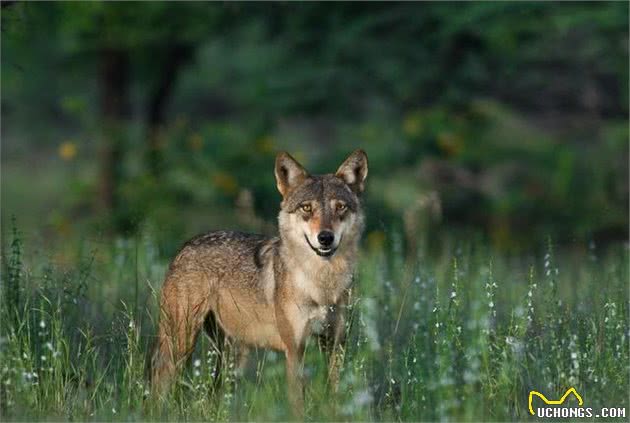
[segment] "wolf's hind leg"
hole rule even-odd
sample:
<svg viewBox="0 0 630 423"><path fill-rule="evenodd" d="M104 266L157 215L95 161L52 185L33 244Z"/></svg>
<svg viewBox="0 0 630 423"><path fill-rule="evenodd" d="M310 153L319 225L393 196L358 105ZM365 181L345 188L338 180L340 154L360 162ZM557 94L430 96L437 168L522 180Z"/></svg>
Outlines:
<svg viewBox="0 0 630 423"><path fill-rule="evenodd" d="M181 291L171 284L165 284L161 304L161 313L158 334L158 342L152 360L152 383L154 392L163 393L171 384L177 372L183 365L189 357L193 350L202 324L209 311L209 302L207 296L203 296L199 301L198 297L188 296L186 291Z"/></svg>
<svg viewBox="0 0 630 423"><path fill-rule="evenodd" d="M157 341L151 359L151 369L150 378L152 391L157 394L162 394L170 384L176 372L175 361L173 355L173 344L171 336L168 333L167 325L160 320Z"/></svg>

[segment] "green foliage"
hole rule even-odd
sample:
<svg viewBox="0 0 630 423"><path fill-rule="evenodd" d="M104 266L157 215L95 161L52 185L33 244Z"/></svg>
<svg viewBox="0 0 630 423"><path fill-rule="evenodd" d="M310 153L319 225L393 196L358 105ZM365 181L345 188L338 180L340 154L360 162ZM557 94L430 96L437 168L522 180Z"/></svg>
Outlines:
<svg viewBox="0 0 630 423"><path fill-rule="evenodd" d="M23 275L22 238L17 228L15 216L12 216L12 238L10 243L9 256L3 256L3 261L4 287L3 291L4 303L3 308L8 321L6 322L16 328L19 321L19 317L22 311L22 299L21 299L23 287L21 286Z"/></svg>
<svg viewBox="0 0 630 423"><path fill-rule="evenodd" d="M276 3L270 4L194 3L17 3L3 9L2 87L3 91L3 212L34 214L26 219L51 225L64 236L76 226L102 229L107 221L117 233L137 230L145 224L167 229L159 243L166 247L176 235L225 225L266 232L272 226L278 202L271 171L274 152L286 148L317 172L332 171L349 151L361 146L370 156L369 230L393 225L405 232L405 243L440 227L438 222L482 228L496 246L521 250L550 234L560 241L591 239L606 241L626 237L628 212L627 155L628 5L622 2L582 3L382 3L358 4ZM121 109L120 136L109 140L103 122L103 51L121 51L128 60L128 107ZM115 167L115 204L108 217L90 213L100 194L105 167ZM38 150L40 185L32 187L22 166L32 161ZM121 159L107 165L101 151L114 142ZM181 63L169 80L165 72L179 48ZM170 82L173 94L152 102ZM246 205L238 216L233 213L236 204ZM153 106L157 111L157 122L151 122Z"/></svg>

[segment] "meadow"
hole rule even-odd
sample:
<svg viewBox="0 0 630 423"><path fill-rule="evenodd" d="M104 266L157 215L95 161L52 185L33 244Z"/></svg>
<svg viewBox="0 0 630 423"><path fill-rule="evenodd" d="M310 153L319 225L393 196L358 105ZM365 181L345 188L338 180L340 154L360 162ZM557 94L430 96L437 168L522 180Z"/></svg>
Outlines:
<svg viewBox="0 0 630 423"><path fill-rule="evenodd" d="M150 399L146 368L155 334L158 297L169 260L187 239L206 229L233 229L275 235L279 197L272 168L277 152L288 151L313 174L333 172L352 150L361 148L368 152L370 167L364 199L366 226L351 304L338 393L328 390L324 355L313 340L306 350L306 420L311 421L536 421L527 408L532 389L554 400L574 386L587 407L629 407L629 248L628 2L260 2L2 2L0 212L0 421L289 421L283 354L257 350L244 374L239 374L234 353L222 357L224 382L218 387L212 370L219 357L208 340L202 336L188 366L163 403Z"/></svg>
<svg viewBox="0 0 630 423"><path fill-rule="evenodd" d="M325 358L313 341L306 350L306 419L310 421L496 421L531 420L527 403L529 390L538 390L550 398L560 397L568 387L575 387L584 399L584 407L628 407L629 380L628 315L628 245L559 247L544 239L532 251L518 254L497 251L480 237L453 233L440 239L439 247L409 255L398 232L385 231L379 242L368 236L356 274L338 392L332 395L326 385ZM204 336L168 399L159 403L147 397L146 363L155 331L157 313L156 300L169 259L157 250L152 228L144 228L137 236L106 241L87 237L70 247L72 259L61 263L50 248L42 249L16 222L4 237L0 353L0 409L3 420L69 420L91 421L184 420L202 421L285 420L292 418L285 396L284 356L275 352L256 351L243 375L237 374L234 354L224 353L223 385L215 387L213 369L218 355Z"/></svg>

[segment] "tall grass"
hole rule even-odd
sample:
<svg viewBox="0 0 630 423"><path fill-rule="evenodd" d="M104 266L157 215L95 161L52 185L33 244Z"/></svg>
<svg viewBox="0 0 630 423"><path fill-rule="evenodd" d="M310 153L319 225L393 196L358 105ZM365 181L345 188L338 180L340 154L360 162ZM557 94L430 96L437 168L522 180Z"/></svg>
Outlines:
<svg viewBox="0 0 630 423"><path fill-rule="evenodd" d="M390 234L391 243L363 252L351 303L338 393L332 396L327 388L325 360L314 342L308 345L306 363L307 384L306 413L309 420L528 420L527 397L531 389L543 392L550 398L559 396L570 386L577 388L588 407L616 406L628 408L628 246L560 252L549 241L529 256L510 256L496 252L480 241L466 242L450 238L438 252L408 258L397 235ZM236 355L228 351L222 361L223 384L216 386L214 372L218 353L206 338L200 341L187 368L165 402L157 402L149 397L145 369L155 330L157 297L167 263L156 251L150 233L104 245L86 241L79 246L72 266L57 265L42 255L27 259L20 233L14 230L3 255L0 355L0 406L3 420L277 420L291 418L285 395L284 359L279 353L256 350L245 373L239 375Z"/></svg>

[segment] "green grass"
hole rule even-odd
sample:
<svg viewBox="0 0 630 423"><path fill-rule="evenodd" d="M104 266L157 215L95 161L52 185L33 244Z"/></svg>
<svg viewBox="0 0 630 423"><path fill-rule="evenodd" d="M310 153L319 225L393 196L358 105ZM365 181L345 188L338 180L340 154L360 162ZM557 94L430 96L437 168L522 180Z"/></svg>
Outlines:
<svg viewBox="0 0 630 423"><path fill-rule="evenodd" d="M313 342L307 349L306 369L307 379L306 412L308 420L467 420L529 420L527 401L529 390L538 390L550 398L558 398L572 385L583 396L586 407L628 407L629 380L628 317L628 247L557 249L542 241L540 250L519 256L500 254L481 242L446 236L437 252L408 257L395 233L388 233L385 245L366 247L360 263L350 313L344 362L338 395L330 395L325 386L325 359ZM74 256L57 264L54 251L30 255L37 248L17 231L6 236L3 256L0 355L0 407L2 420L285 420L291 417L285 395L284 357L279 353L256 351L245 376L235 375L235 358L229 354L224 361L226 380L222 388L214 390L212 370L216 355L203 338L185 372L165 403L146 399L145 363L155 332L156 300L168 261L156 249L150 230L133 239L118 239L112 242L84 240L76 246Z"/></svg>

